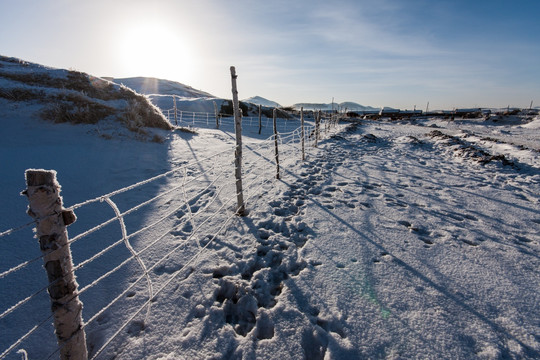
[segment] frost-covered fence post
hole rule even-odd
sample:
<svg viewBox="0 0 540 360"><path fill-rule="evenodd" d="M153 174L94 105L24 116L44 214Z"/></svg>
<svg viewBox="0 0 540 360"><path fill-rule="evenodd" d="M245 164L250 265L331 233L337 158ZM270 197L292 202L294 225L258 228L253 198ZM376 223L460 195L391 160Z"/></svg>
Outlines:
<svg viewBox="0 0 540 360"><path fill-rule="evenodd" d="M315 147L318 147L318 142L320 134L320 127L321 115L321 111L319 110L315 116Z"/></svg>
<svg viewBox="0 0 540 360"><path fill-rule="evenodd" d="M326 118L325 123L325 134L329 133L328 132L329 127L332 120L333 114L331 114L330 117L330 119Z"/></svg>
<svg viewBox="0 0 540 360"><path fill-rule="evenodd" d="M173 94L174 111L174 115L175 125L178 125L177 118L177 109L176 98Z"/></svg>
<svg viewBox="0 0 540 360"><path fill-rule="evenodd" d="M76 218L74 212L63 209L60 194L60 186L56 179L56 171L36 170L30 169L25 172L27 188L23 193L29 200L28 214L36 220L36 236L39 241L49 282L48 291L50 296L54 318L55 331L60 349L61 359L87 359L86 337L82 325L82 311L83 305L76 294L78 285L73 272L73 266L66 227L74 222Z"/></svg>
<svg viewBox="0 0 540 360"><path fill-rule="evenodd" d="M236 181L237 203L237 214L241 216L245 216L245 207L243 198L242 177L242 121L239 104L237 86L235 66L230 67L232 86L233 104L233 108L235 123L236 144L235 157L235 175Z"/></svg>
<svg viewBox="0 0 540 360"><path fill-rule="evenodd" d="M259 113L258 111L259 128L258 134L260 135L262 130L262 106L263 105L259 104L258 109Z"/></svg>
<svg viewBox="0 0 540 360"><path fill-rule="evenodd" d="M216 102L214 101L213 101L215 113L216 127L216 129L219 129L219 115Z"/></svg>
<svg viewBox="0 0 540 360"><path fill-rule="evenodd" d="M302 158L303 162L305 159L305 139L304 120L303 107L301 107L300 116L301 114L301 142Z"/></svg>
<svg viewBox="0 0 540 360"><path fill-rule="evenodd" d="M277 120L277 111L275 108L273 111L273 125L274 137L275 151L276 171L276 179L280 179L280 169L279 162L278 141Z"/></svg>

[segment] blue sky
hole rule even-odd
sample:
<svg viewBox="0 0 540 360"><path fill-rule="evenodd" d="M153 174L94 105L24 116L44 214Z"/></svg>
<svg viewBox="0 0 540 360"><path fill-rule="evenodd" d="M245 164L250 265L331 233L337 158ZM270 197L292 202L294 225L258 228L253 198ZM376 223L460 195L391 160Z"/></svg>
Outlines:
<svg viewBox="0 0 540 360"><path fill-rule="evenodd" d="M493 107L540 105L540 0L491 1L359 0L325 1L311 0L289 1L161 0L148 1L100 0L87 1L65 0L0 0L0 54L52 66L80 70L99 76L127 77L134 76L153 76L177 81L222 97L230 97L229 65L236 65L240 98L260 95L285 105L302 102L354 101L365 105L398 107L403 109L424 108L429 100L431 109L480 106Z"/></svg>

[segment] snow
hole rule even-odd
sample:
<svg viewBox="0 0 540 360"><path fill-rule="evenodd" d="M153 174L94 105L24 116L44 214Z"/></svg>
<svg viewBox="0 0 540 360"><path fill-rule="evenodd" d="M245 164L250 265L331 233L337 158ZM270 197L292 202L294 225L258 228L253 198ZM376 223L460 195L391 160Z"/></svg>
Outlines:
<svg viewBox="0 0 540 360"><path fill-rule="evenodd" d="M532 121L524 125L522 125L523 128L532 129L539 129L540 127L540 116L536 116Z"/></svg>
<svg viewBox="0 0 540 360"><path fill-rule="evenodd" d="M457 120L453 122L436 118L398 122L370 121L343 123L324 136L317 149L310 147L306 162L301 162L298 146L281 144L281 180L275 180L270 126L258 136L258 126L244 124L244 184L248 216L236 217L233 173L234 129L224 123L221 129L198 129L198 133L162 132L165 144L135 141L115 123L94 125L54 125L38 120L33 103L14 103L0 98L2 186L1 191L0 232L29 222L26 198L19 195L24 188L24 171L28 168L56 169L66 207L92 199L160 174L171 174L110 198L122 213L158 195L157 200L123 217L127 236L152 224L156 225L128 240L149 272L145 273L135 258L94 286L93 282L132 256L118 220L71 245L75 266L119 240L120 244L76 271L82 301L89 351L92 356L112 338L98 359L263 359L450 358L455 359L540 358L540 313L538 309L540 281L540 137L534 125L539 119L515 118L509 121ZM30 359L47 358L56 348L47 293L41 292L20 308L0 320L0 354L41 320L47 323L5 358L20 359L17 349L26 349ZM46 286L47 279L39 260L21 270L0 279L1 312ZM0 238L0 273L41 254L30 227ZM78 221L68 228L71 238L115 216L115 208L103 200L75 209ZM475 155L481 150L495 157L483 165ZM154 298L148 311L149 289L146 275L152 280ZM98 136L105 127L114 136L108 139ZM428 136L436 129L448 137ZM498 155L503 155L511 164L505 166ZM298 121L288 121L290 131Z"/></svg>

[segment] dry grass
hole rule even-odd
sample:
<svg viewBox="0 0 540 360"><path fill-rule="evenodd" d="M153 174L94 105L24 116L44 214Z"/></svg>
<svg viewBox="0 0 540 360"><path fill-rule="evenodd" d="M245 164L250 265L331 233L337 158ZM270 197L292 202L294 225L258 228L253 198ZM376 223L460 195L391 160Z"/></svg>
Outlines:
<svg viewBox="0 0 540 360"><path fill-rule="evenodd" d="M39 100L45 98L45 92L41 90L33 90L17 88L12 89L0 89L0 98L2 98L14 101L26 101Z"/></svg>
<svg viewBox="0 0 540 360"><path fill-rule="evenodd" d="M116 111L114 109L98 103L89 101L84 104L80 101L76 104L71 102L63 101L52 103L44 108L40 114L43 119L57 123L89 124L95 124L109 116L113 115Z"/></svg>
<svg viewBox="0 0 540 360"><path fill-rule="evenodd" d="M166 141L165 140L162 136L155 134L154 134L152 138L150 140L151 142L160 143L158 144L162 144Z"/></svg>
<svg viewBox="0 0 540 360"><path fill-rule="evenodd" d="M12 57L8 57L1 55L0 56L0 60L4 62L18 64L23 66L27 66L29 65L28 62L25 61L17 58Z"/></svg>
<svg viewBox="0 0 540 360"><path fill-rule="evenodd" d="M0 69L0 78L5 78L23 85L19 88L7 89L0 89L0 98L16 101L32 101L36 100L47 104L41 113L41 118L57 123L94 124L114 114L129 130L142 134L146 133L142 128L149 127L170 130L174 129L158 109L145 97L126 87L116 85L110 82L81 72L70 70L53 77L47 71L10 72ZM120 100L127 102L124 109L116 107L108 106L106 102ZM17 59L2 57L2 61L19 64L23 66L27 64ZM28 86L32 86L39 89L24 89ZM47 94L46 89L57 89Z"/></svg>
<svg viewBox="0 0 540 360"><path fill-rule="evenodd" d="M129 99L127 110L120 116L120 120L124 123L127 128L132 131L140 132L143 127L147 127L158 128L168 130L172 130L172 127L157 108L150 104L146 98L141 96L140 98Z"/></svg>

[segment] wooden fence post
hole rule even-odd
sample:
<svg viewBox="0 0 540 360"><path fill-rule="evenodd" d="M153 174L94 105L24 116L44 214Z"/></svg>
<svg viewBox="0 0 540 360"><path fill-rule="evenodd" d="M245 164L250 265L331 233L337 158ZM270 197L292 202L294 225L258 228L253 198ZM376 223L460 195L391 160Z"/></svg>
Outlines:
<svg viewBox="0 0 540 360"><path fill-rule="evenodd" d="M330 117L330 121L327 117L325 123L325 134L327 134L329 129L329 127L331 123L332 117L333 116L331 113Z"/></svg>
<svg viewBox="0 0 540 360"><path fill-rule="evenodd" d="M304 120L303 107L301 107L301 113L300 111L301 117L301 141L302 159L304 162L305 158L305 139Z"/></svg>
<svg viewBox="0 0 540 360"><path fill-rule="evenodd" d="M176 98L173 94L174 110L174 115L175 125L178 125L177 118L177 109Z"/></svg>
<svg viewBox="0 0 540 360"><path fill-rule="evenodd" d="M235 124L236 143L235 158L235 175L236 181L237 203L237 214L241 216L245 216L245 207L243 198L242 177L242 125L242 121L239 104L237 86L237 77L234 66L230 67L232 85L233 105Z"/></svg>
<svg viewBox="0 0 540 360"><path fill-rule="evenodd" d="M277 111L275 108L273 111L273 125L274 135L275 151L276 171L276 179L280 179L279 155L278 150L278 141L277 120Z"/></svg>
<svg viewBox="0 0 540 360"><path fill-rule="evenodd" d="M321 111L319 110L316 115L315 120L315 147L318 147L318 142L320 134L320 127L321 115Z"/></svg>
<svg viewBox="0 0 540 360"><path fill-rule="evenodd" d="M219 129L219 115L216 102L214 101L213 101L215 112L216 128L217 129Z"/></svg>
<svg viewBox="0 0 540 360"><path fill-rule="evenodd" d="M262 129L262 106L259 104L258 108L259 112L258 116L259 122L259 129L258 133L260 136Z"/></svg>
<svg viewBox="0 0 540 360"><path fill-rule="evenodd" d="M60 351L61 359L88 359L85 333L82 328L82 311L83 305L76 294L78 285L73 272L73 266L66 227L77 219L73 212L63 209L60 194L60 186L56 179L56 171L36 170L30 169L25 172L27 188L23 193L29 200L28 214L36 220L36 236L39 241L49 282L48 291L50 296L54 318L55 331Z"/></svg>

